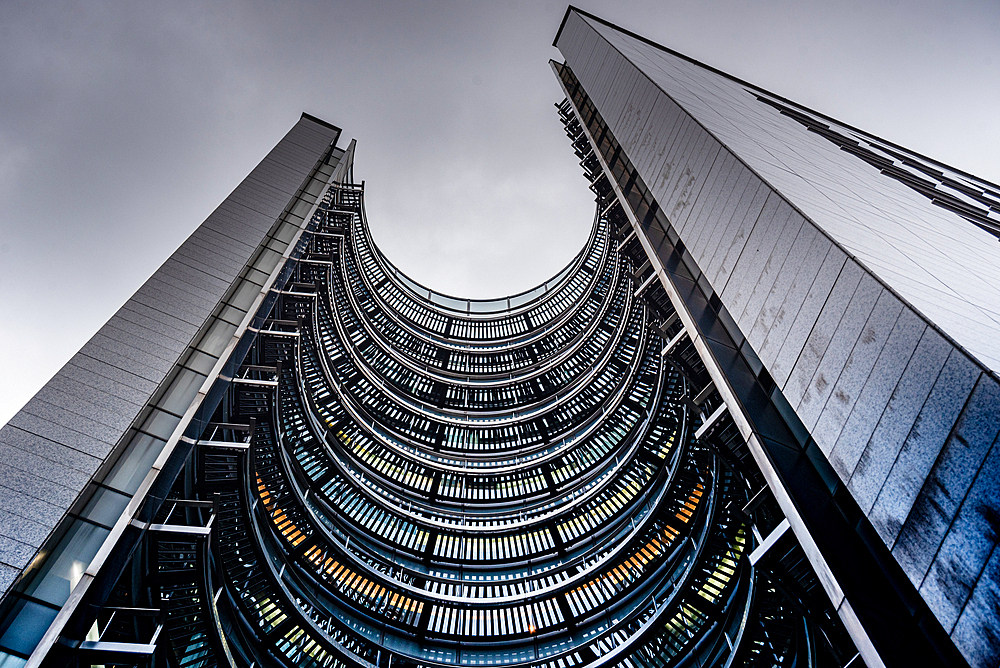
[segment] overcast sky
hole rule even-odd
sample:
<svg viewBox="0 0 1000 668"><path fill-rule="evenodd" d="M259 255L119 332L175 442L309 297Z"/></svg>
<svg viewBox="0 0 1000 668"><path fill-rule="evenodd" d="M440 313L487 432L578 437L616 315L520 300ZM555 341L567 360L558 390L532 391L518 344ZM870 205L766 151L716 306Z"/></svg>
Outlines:
<svg viewBox="0 0 1000 668"><path fill-rule="evenodd" d="M592 219L592 201L552 106L561 97L547 61L560 56L551 44L566 6L557 2L79 2L1 1L0 6L0 424L4 423L112 314L229 193L305 111L328 120L358 140L355 176L366 181L367 208L374 237L392 261L420 281L449 294L490 298L527 289L560 269L583 245ZM994 182L1000 182L1000 2L957 0L603 2L583 0L578 5L622 26L819 111Z"/></svg>

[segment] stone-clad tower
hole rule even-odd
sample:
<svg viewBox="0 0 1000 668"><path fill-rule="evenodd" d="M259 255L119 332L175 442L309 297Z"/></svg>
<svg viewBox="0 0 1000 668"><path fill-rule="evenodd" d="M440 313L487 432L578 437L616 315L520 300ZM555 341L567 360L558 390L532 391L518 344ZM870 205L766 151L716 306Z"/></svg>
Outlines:
<svg viewBox="0 0 1000 668"><path fill-rule="evenodd" d="M998 509L1000 497L1000 389L998 385L1000 314L1000 188L834 120L699 63L571 7L554 42L566 60L554 67L598 164L625 209L631 233L650 261L647 271L669 296L726 404L726 420L732 420L866 662L872 665L927 665L935 656L945 663L954 660L952 643L972 665L995 665L1000 656Z"/></svg>

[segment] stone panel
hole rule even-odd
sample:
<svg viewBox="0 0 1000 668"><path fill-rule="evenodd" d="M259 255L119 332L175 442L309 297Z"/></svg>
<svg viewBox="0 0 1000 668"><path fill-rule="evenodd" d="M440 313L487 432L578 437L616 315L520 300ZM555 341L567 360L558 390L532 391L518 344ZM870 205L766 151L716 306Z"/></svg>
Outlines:
<svg viewBox="0 0 1000 668"><path fill-rule="evenodd" d="M937 594L934 585L927 583L927 572L975 476L1000 430L1000 388L992 378L979 373L976 386L968 398L923 483L893 549L893 553L915 585L921 588L921 593ZM940 599L935 598L931 608L943 613L945 608ZM945 415L937 415L939 421Z"/></svg>
<svg viewBox="0 0 1000 668"><path fill-rule="evenodd" d="M786 268L785 263L795 243L803 233L803 227L811 227L797 212L791 211L786 221L777 231L777 239L758 277L742 314L733 313L745 333L750 333L758 319L765 302L782 272L792 273L792 266Z"/></svg>
<svg viewBox="0 0 1000 668"><path fill-rule="evenodd" d="M733 269L752 230L766 203L770 190L759 181L756 177L752 176L743 192L735 200L731 200L730 208L720 214L719 230L714 234L704 255L705 261L703 269L713 285L724 287L730 279Z"/></svg>
<svg viewBox="0 0 1000 668"><path fill-rule="evenodd" d="M727 279L717 287L730 313L737 319L743 312L756 285L757 280L764 268L765 263L789 220L793 210L775 193L770 193L766 201L734 263Z"/></svg>
<svg viewBox="0 0 1000 668"><path fill-rule="evenodd" d="M729 224L736 206L751 180L750 175L726 150L720 156L716 163L725 175L724 181L711 191L704 191L699 199L705 203L704 208L698 213L698 224L691 238L689 248L703 270L708 276L707 256L711 255L715 249L712 240L719 237L719 228Z"/></svg>
<svg viewBox="0 0 1000 668"><path fill-rule="evenodd" d="M992 668L1000 664L1000 627L997 623L997 612L1000 607L1000 550L994 548L989 560L955 626L952 637L956 644L974 668Z"/></svg>
<svg viewBox="0 0 1000 668"><path fill-rule="evenodd" d="M945 361L946 351L927 343L935 340L924 336L928 331L927 325L908 309L904 309L870 373L833 451L832 457L838 470L849 471L850 488L863 511L869 512L895 459L902 440L902 434L891 435L899 416L894 411L912 409L911 418L915 417L916 407L906 401L917 388L900 387L901 383L911 383L930 367L935 375ZM932 381L922 378L925 382L923 397L929 391ZM912 374L904 378L904 372Z"/></svg>
<svg viewBox="0 0 1000 668"><path fill-rule="evenodd" d="M878 298L858 336L840 374L833 383L831 391L813 429L814 437L824 451L830 453L831 462L844 481L848 480L861 451L861 447L874 427L893 387L926 324L912 313L901 315L903 304L887 290L879 290ZM888 341L894 337L892 345L903 347L902 359L895 359L896 367L873 370ZM851 430L838 455L832 452L850 415L856 418L856 424L865 424L860 429L866 432L863 439ZM863 388L869 390L865 402L859 401ZM857 444L856 450L849 447L850 443ZM856 407L860 409L856 416L852 412ZM874 391L877 386L882 388L881 392Z"/></svg>
<svg viewBox="0 0 1000 668"><path fill-rule="evenodd" d="M710 220L708 213L721 197L730 192L726 188L727 181L732 173L731 169L733 162L732 156L725 151L713 164L704 179L704 183L688 214L673 221L675 229L686 240L686 245L694 253L697 246L697 239L704 231Z"/></svg>
<svg viewBox="0 0 1000 668"><path fill-rule="evenodd" d="M1000 448L995 437L992 447L961 504L920 589L920 593L931 606L946 629L952 630L968 600L990 556L996 548L1000 526Z"/></svg>
<svg viewBox="0 0 1000 668"><path fill-rule="evenodd" d="M1000 280L987 281L999 265L995 242L987 246L967 222L929 205L928 201L758 100L740 83L571 12L573 48L563 50L572 68L584 44L592 63L608 56L598 33L634 62L663 91L652 97L649 116L638 135L629 116L619 124L617 111L605 116L656 199L787 399L931 609L974 665L994 665L1000 653L1000 632L983 639L998 623L997 553L999 478L1000 391L996 380L954 343L957 339L987 365L1000 358L995 351ZM592 64L580 80L596 101L614 86Z"/></svg>

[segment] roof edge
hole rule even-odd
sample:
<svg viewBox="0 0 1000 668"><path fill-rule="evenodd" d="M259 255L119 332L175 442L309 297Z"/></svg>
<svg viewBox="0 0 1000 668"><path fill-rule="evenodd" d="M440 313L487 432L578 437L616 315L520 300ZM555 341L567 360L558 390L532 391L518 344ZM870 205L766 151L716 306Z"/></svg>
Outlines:
<svg viewBox="0 0 1000 668"><path fill-rule="evenodd" d="M804 110L830 122L836 123L852 131L878 140L896 149L910 153L921 159L953 171L965 177L973 179L994 188L1000 189L1000 185L981 177L928 156L864 130L811 108L805 106L760 86L747 81L656 42L591 13L569 4L553 43L554 47L571 12L575 12L626 35L735 82L750 89L762 92L777 99L790 106Z"/></svg>
<svg viewBox="0 0 1000 668"><path fill-rule="evenodd" d="M299 120L309 120L320 125L336 132L339 134L342 132L342 128L336 126L326 121L303 111Z"/></svg>

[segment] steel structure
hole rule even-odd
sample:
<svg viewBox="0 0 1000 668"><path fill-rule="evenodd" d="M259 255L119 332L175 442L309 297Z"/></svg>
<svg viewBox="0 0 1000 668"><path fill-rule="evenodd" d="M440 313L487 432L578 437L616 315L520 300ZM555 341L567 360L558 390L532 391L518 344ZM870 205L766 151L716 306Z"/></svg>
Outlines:
<svg viewBox="0 0 1000 668"><path fill-rule="evenodd" d="M764 665L825 661L835 666L853 657L851 644L793 541L750 566L750 552L780 520L774 501L761 498L761 476L720 455L703 429L721 403L690 343L675 345L681 327L667 300L642 277L644 259L618 229L626 222L605 179L588 172L598 205L588 244L564 270L534 290L498 300L460 300L427 290L398 271L374 246L364 214L363 188L349 179L353 144L314 208L307 236L283 284L271 286L274 300L211 419L191 447L166 498L133 520L134 540L111 549L112 570L75 607L41 665L88 664L363 666L517 665L558 668L590 664L663 665L693 661ZM563 104L559 110L578 149L580 134ZM581 153L587 170L593 155Z"/></svg>

